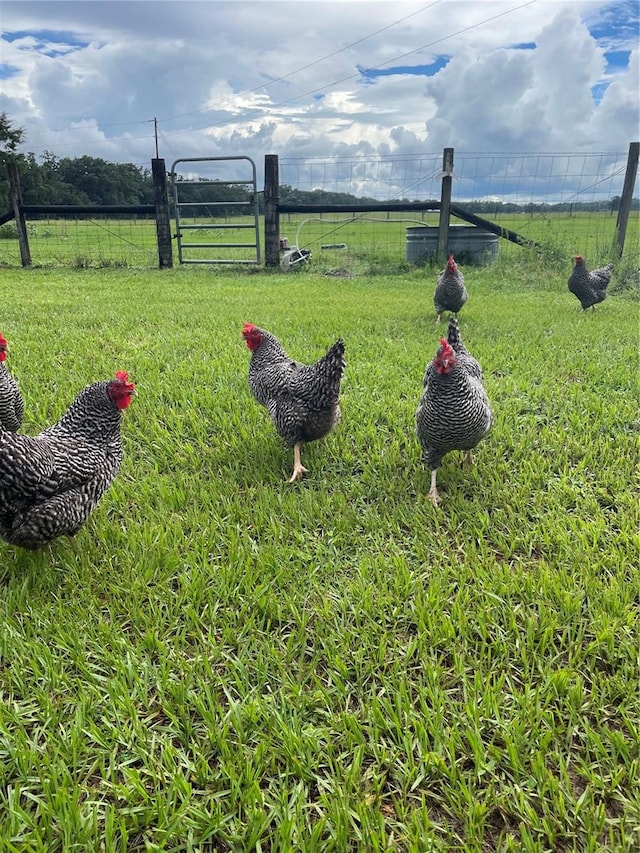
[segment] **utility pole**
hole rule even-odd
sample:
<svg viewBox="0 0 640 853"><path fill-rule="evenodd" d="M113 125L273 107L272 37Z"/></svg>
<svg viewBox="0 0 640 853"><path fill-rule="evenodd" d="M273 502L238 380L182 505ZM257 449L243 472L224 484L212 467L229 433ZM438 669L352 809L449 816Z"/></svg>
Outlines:
<svg viewBox="0 0 640 853"><path fill-rule="evenodd" d="M155 117L152 119L147 121L146 123L150 123L153 122L154 126L155 152L155 159L159 159L158 135L158 127L157 118Z"/></svg>

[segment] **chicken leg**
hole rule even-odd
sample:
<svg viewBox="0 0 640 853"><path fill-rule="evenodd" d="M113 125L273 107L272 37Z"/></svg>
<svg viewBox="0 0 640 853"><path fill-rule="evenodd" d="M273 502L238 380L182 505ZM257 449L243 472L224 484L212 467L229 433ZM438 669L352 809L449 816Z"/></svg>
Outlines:
<svg viewBox="0 0 640 853"><path fill-rule="evenodd" d="M430 490L427 497L431 500L433 504L437 507L440 502L440 497L436 487L437 469L433 469L431 473L431 485Z"/></svg>
<svg viewBox="0 0 640 853"><path fill-rule="evenodd" d="M292 483L309 471L301 464L301 454L302 442L296 442L294 446L294 467L292 475L288 482Z"/></svg>

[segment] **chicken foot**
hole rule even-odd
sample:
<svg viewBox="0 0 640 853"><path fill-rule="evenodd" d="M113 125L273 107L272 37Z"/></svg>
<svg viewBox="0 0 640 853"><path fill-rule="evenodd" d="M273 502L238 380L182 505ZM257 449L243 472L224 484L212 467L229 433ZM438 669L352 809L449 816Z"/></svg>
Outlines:
<svg viewBox="0 0 640 853"><path fill-rule="evenodd" d="M431 473L431 485L430 490L427 496L430 501L437 507L440 502L440 497L436 487L437 469L433 469Z"/></svg>
<svg viewBox="0 0 640 853"><path fill-rule="evenodd" d="M301 464L301 454L302 442L297 442L294 446L294 467L292 475L288 482L292 483L309 471Z"/></svg>

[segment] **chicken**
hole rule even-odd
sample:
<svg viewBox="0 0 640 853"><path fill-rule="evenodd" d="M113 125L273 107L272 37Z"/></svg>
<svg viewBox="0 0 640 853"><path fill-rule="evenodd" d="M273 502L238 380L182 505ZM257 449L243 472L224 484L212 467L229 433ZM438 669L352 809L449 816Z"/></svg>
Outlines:
<svg viewBox="0 0 640 853"><path fill-rule="evenodd" d="M423 453L423 457L431 470L431 486L428 497L436 505L441 501L436 486L437 471L445 454L454 450L466 450L465 462L472 463L473 459L471 452L490 429L493 422L492 410L483 385L482 371L478 362L464 347L456 318L450 318L447 339L442 338L435 358L428 365L424 376L422 397L416 413L416 431Z"/></svg>
<svg viewBox="0 0 640 853"><path fill-rule="evenodd" d="M446 268L440 272L436 284L434 295L434 304L437 315L436 322L440 322L441 316L444 311L448 311L457 314L466 302L468 298L468 294L465 288L464 278L455 261L453 254L449 254Z"/></svg>
<svg viewBox="0 0 640 853"><path fill-rule="evenodd" d="M9 372L5 364L8 345L6 340L0 331L0 427L11 432L15 432L21 427L24 411L24 402L17 382Z"/></svg>
<svg viewBox="0 0 640 853"><path fill-rule="evenodd" d="M576 256L574 268L568 280L568 290L580 300L583 311L603 301L607 295L607 288L610 282L613 266L610 262L603 267L590 272L581 256Z"/></svg>
<svg viewBox="0 0 640 853"><path fill-rule="evenodd" d="M343 341L339 340L315 364L307 365L291 360L274 335L246 322L243 328L243 336L252 354L249 369L249 383L250 389L257 402L265 406L278 433L294 451L294 467L289 483L293 482L308 471L301 463L301 451L304 443L318 439L329 433L340 421L339 393L345 366Z"/></svg>
<svg viewBox="0 0 640 853"><path fill-rule="evenodd" d="M468 373L477 379L481 382L483 381L483 376L481 367L478 361L469 352L466 348L462 340L458 323L455 318L450 318L447 337L447 342L453 349L459 363L464 366Z"/></svg>
<svg viewBox="0 0 640 853"><path fill-rule="evenodd" d="M114 380L97 382L88 386L80 393L60 420L36 436L18 435L0 428L0 535L10 543L31 549L41 547L59 536L75 534L86 521L117 474L122 460L120 428L122 412L130 403L135 391L125 372L118 372Z"/></svg>

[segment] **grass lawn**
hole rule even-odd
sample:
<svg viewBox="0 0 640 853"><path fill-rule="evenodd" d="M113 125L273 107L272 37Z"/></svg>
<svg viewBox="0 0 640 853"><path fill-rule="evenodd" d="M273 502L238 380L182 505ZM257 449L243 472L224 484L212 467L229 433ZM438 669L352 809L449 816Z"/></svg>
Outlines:
<svg viewBox="0 0 640 853"><path fill-rule="evenodd" d="M391 268L408 267L407 256L412 258L420 246L407 247L408 228L424 225L437 228L438 212L378 213L349 214L289 214L281 216L280 227L289 244L311 249L314 270L324 272L337 268L365 274L372 269L379 273ZM121 220L96 217L92 219L65 219L37 220L29 223L28 238L33 266L64 266L76 269L155 267L158 263L156 228L154 220ZM576 254L583 254L592 269L616 257L614 251L616 216L609 211L572 214L546 212L510 214L488 213L484 217L542 245L546 255L561 265ZM251 243L256 237L251 229L230 227L235 223L253 224L252 218L237 217L223 220L201 219L187 221L191 224L221 224L224 228L183 232L183 257L185 261L221 259L243 261L257 258L255 248L230 248L228 244ZM0 227L0 265L20 266L20 256L13 223ZM640 244L640 218L637 211L631 211L626 234L625 257L636 263ZM519 261L524 249L505 240L499 240L499 254L511 263ZM174 239L173 248L176 266L178 262L178 244ZM259 228L264 257L264 223ZM208 244L208 248L186 248L196 243ZM453 217L452 226L465 224ZM172 234L177 230L173 221Z"/></svg>
<svg viewBox="0 0 640 853"><path fill-rule="evenodd" d="M451 453L438 473L439 509L428 501L429 472L422 463L413 425L424 369L447 325L435 326L432 300L435 271L338 279L307 270L289 275L188 267L172 271L0 269L1 328L11 347L7 364L20 382L26 402L24 432L35 432L59 417L84 385L128 369L140 394L122 419L125 460L120 475L82 531L35 553L0 545L0 853L73 851L408 851L633 851L640 845L640 759L638 511L638 301L620 291L586 314L566 288L567 271L500 260L491 268L465 270L470 299L459 317L465 343L482 364L497 422L467 471ZM244 320L274 331L294 359L313 361L340 335L347 347L342 423L329 437L304 449L305 480L289 486L292 457L247 389L248 352L239 333Z"/></svg>

